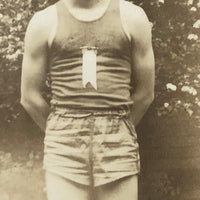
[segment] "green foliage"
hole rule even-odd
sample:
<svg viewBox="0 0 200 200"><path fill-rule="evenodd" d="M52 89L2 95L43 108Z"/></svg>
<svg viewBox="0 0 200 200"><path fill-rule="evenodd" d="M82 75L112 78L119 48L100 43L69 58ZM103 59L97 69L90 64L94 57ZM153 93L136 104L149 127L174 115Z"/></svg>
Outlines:
<svg viewBox="0 0 200 200"><path fill-rule="evenodd" d="M18 112L20 93L20 78L22 61L24 45L24 37L26 28L28 23L34 12L47 6L47 2L28 0L29 1L13 0L2 0L0 3L0 87L0 114L0 121L5 121L10 122L14 118L18 117Z"/></svg>
<svg viewBox="0 0 200 200"><path fill-rule="evenodd" d="M199 68L200 62L199 54L200 44L200 0L151 0L147 1L143 0L135 0L134 3L144 8L150 20L153 24L152 33L153 31L153 43L156 60L156 97L154 107L158 116L166 115L170 112L178 112L184 110L194 119L200 121L199 117L200 99L199 95L200 91L200 72ZM55 3L56 0L47 1L41 0L31 0L25 1L15 0L2 0L0 4L0 80L0 113L1 111L0 120L9 121L17 117L20 93L20 81L21 67L24 44L24 35L28 22L33 14L37 11L44 8L50 4Z"/></svg>
<svg viewBox="0 0 200 200"><path fill-rule="evenodd" d="M135 2L144 8L150 20L153 24L153 43L156 61L156 98L154 104L158 116L169 114L169 112L177 112L185 110L188 115L191 116L191 119L196 120L193 125L198 126L200 121L199 117L200 113L200 100L199 96L200 90L200 59L199 55L200 43L200 1L190 0L185 0L181 1L175 0L159 0L143 1L137 0Z"/></svg>
<svg viewBox="0 0 200 200"><path fill-rule="evenodd" d="M156 12L152 12L151 15L154 24L153 31L153 41L156 59L156 73L157 77L156 82L156 106L159 116L174 111L182 109L186 110L189 115L195 119L199 120L199 110L200 101L199 97L200 73L199 69L200 61L199 55L200 43L200 36L199 27L197 27L198 20L200 19L200 6L198 1L169 1L169 0L157 5Z"/></svg>

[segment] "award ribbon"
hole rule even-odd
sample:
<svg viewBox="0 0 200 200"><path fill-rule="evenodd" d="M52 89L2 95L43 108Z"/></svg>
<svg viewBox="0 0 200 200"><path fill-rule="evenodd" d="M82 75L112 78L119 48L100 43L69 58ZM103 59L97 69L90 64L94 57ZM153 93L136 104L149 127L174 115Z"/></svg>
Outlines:
<svg viewBox="0 0 200 200"><path fill-rule="evenodd" d="M80 48L82 51L82 83L84 88L86 88L87 84L89 83L97 90L96 70L97 66L96 62L97 48L95 47L91 47L85 46Z"/></svg>

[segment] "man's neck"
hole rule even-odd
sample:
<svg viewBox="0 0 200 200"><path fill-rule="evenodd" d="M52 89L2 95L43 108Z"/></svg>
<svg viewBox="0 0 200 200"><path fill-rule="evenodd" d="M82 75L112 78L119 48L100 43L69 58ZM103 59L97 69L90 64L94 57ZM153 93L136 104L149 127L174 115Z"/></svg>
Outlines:
<svg viewBox="0 0 200 200"><path fill-rule="evenodd" d="M83 21L87 21L87 22L99 19L106 11L109 5L111 0L62 0L72 15L79 20Z"/></svg>
<svg viewBox="0 0 200 200"><path fill-rule="evenodd" d="M67 1L71 4L71 6L75 7L84 8L85 8L85 9L94 7L103 0L64 0Z"/></svg>

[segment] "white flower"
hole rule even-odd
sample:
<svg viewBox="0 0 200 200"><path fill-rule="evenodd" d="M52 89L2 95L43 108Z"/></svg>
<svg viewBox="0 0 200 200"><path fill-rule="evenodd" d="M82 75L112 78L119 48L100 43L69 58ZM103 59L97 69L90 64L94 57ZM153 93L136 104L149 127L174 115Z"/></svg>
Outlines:
<svg viewBox="0 0 200 200"><path fill-rule="evenodd" d="M22 25L18 25L17 27L19 31L22 30Z"/></svg>
<svg viewBox="0 0 200 200"><path fill-rule="evenodd" d="M14 53L17 55L21 54L21 51L19 49Z"/></svg>
<svg viewBox="0 0 200 200"><path fill-rule="evenodd" d="M198 20L193 24L193 28L200 28L200 19Z"/></svg>
<svg viewBox="0 0 200 200"><path fill-rule="evenodd" d="M4 17L3 16L0 12L0 19Z"/></svg>
<svg viewBox="0 0 200 200"><path fill-rule="evenodd" d="M189 40L197 40L198 39L198 35L194 34L189 34L187 38Z"/></svg>
<svg viewBox="0 0 200 200"><path fill-rule="evenodd" d="M177 104L181 104L181 100L179 100L178 99Z"/></svg>
<svg viewBox="0 0 200 200"><path fill-rule="evenodd" d="M193 0L188 0L187 5L189 6L193 4Z"/></svg>
<svg viewBox="0 0 200 200"><path fill-rule="evenodd" d="M164 0L158 0L158 2L164 4L165 3Z"/></svg>
<svg viewBox="0 0 200 200"><path fill-rule="evenodd" d="M191 94L195 96L196 94L197 96L197 90L195 88L191 88Z"/></svg>
<svg viewBox="0 0 200 200"><path fill-rule="evenodd" d="M190 11L196 12L197 10L197 8L195 7L191 7Z"/></svg>
<svg viewBox="0 0 200 200"><path fill-rule="evenodd" d="M197 78L200 79L200 74L199 75L198 73Z"/></svg>
<svg viewBox="0 0 200 200"><path fill-rule="evenodd" d="M20 38L18 37L15 38L16 41L20 41Z"/></svg>
<svg viewBox="0 0 200 200"><path fill-rule="evenodd" d="M8 36L8 39L12 39L13 38L11 34Z"/></svg>
<svg viewBox="0 0 200 200"><path fill-rule="evenodd" d="M183 86L181 89L182 92L186 92L189 91L189 87L187 86Z"/></svg>
<svg viewBox="0 0 200 200"><path fill-rule="evenodd" d="M190 109L186 109L186 110L191 118L191 116L192 116L194 112Z"/></svg>
<svg viewBox="0 0 200 200"><path fill-rule="evenodd" d="M175 91L177 90L177 86L171 83L169 83L166 85L167 89L174 91Z"/></svg>
<svg viewBox="0 0 200 200"><path fill-rule="evenodd" d="M21 20L22 17L21 14L18 13L17 16L17 18L16 18L18 21Z"/></svg>
<svg viewBox="0 0 200 200"><path fill-rule="evenodd" d="M166 108L169 107L169 103L164 103L164 107Z"/></svg>
<svg viewBox="0 0 200 200"><path fill-rule="evenodd" d="M197 4L197 7L200 8L200 0Z"/></svg>
<svg viewBox="0 0 200 200"><path fill-rule="evenodd" d="M186 92L195 96L196 94L197 96L197 90L195 88L188 86L183 86L181 89L182 92Z"/></svg>

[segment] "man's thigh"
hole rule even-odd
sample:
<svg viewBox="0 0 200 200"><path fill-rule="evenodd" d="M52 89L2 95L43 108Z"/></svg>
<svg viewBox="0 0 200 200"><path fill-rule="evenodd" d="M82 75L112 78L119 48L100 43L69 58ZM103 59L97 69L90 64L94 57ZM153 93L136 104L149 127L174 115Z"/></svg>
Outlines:
<svg viewBox="0 0 200 200"><path fill-rule="evenodd" d="M97 200L125 200L137 200L138 198L138 177L137 175L133 175L133 176L126 177L118 180L114 182L101 186L96 188L96 194Z"/></svg>
<svg viewBox="0 0 200 200"><path fill-rule="evenodd" d="M73 200L89 200L88 187L80 184L75 183L55 174L47 172L46 173L46 187L48 200L68 200L66 199Z"/></svg>

